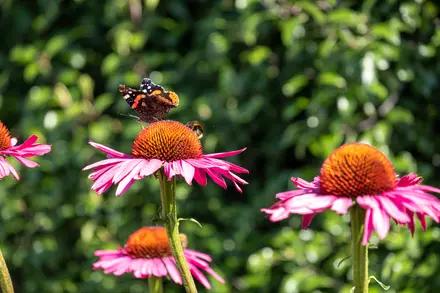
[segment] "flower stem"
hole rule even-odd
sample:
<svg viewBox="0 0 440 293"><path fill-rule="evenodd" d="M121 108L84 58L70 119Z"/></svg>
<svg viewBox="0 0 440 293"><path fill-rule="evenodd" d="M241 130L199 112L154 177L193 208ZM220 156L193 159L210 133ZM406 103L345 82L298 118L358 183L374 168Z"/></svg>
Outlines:
<svg viewBox="0 0 440 293"><path fill-rule="evenodd" d="M163 288L162 279L152 276L148 278L148 283L149 293L163 293Z"/></svg>
<svg viewBox="0 0 440 293"><path fill-rule="evenodd" d="M4 293L14 293L13 285L10 276L7 266L2 253L0 249L0 284L1 292Z"/></svg>
<svg viewBox="0 0 440 293"><path fill-rule="evenodd" d="M350 210L351 220L352 242L352 261L353 271L354 289L354 293L368 293L368 280L369 282L368 273L368 245L362 245L363 224L365 217L365 210L356 205L354 205Z"/></svg>
<svg viewBox="0 0 440 293"><path fill-rule="evenodd" d="M174 176L169 182L162 168L159 172L159 177L161 194L162 212L162 216L165 220L165 226L172 251L178 268L183 280L183 284L187 293L197 293L196 287L185 258L179 235L177 213L176 198L175 194L176 180Z"/></svg>

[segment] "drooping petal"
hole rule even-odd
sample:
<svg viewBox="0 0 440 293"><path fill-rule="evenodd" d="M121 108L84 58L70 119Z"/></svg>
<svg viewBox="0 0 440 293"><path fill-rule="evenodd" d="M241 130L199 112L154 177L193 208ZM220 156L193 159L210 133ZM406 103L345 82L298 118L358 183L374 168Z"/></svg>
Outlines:
<svg viewBox="0 0 440 293"><path fill-rule="evenodd" d="M1 156L0 157L0 179L10 175L12 173L14 177L18 180L20 178L18 174L12 165L8 162Z"/></svg>
<svg viewBox="0 0 440 293"><path fill-rule="evenodd" d="M339 214L345 214L347 213L349 208L353 205L353 201L351 198L345 197L338 197L333 203L331 207L331 209Z"/></svg>
<svg viewBox="0 0 440 293"><path fill-rule="evenodd" d="M14 156L17 160L27 167L29 168L33 168L39 166L39 164L35 162L31 161L20 156Z"/></svg>
<svg viewBox="0 0 440 293"><path fill-rule="evenodd" d="M372 213L371 209L367 209L366 212L364 224L364 231L363 236L362 245L367 245L370 237L373 230L372 217Z"/></svg>
<svg viewBox="0 0 440 293"><path fill-rule="evenodd" d="M316 214L312 213L314 214L307 214L303 215L302 220L301 226L304 230L305 229L310 225L312 220Z"/></svg>
<svg viewBox="0 0 440 293"><path fill-rule="evenodd" d="M169 258L166 257L162 259L168 271L170 277L174 282L178 284L182 284L182 279L179 271L178 270L174 261Z"/></svg>
<svg viewBox="0 0 440 293"><path fill-rule="evenodd" d="M204 155L205 157L212 158L221 158L233 156L237 155L245 151L248 148L244 148L242 149L233 151L218 153L208 154Z"/></svg>
<svg viewBox="0 0 440 293"><path fill-rule="evenodd" d="M184 160L181 161L182 167L182 172L181 174L184 178L188 185L191 185L195 174L195 168Z"/></svg>
<svg viewBox="0 0 440 293"><path fill-rule="evenodd" d="M202 170L204 169L195 168L195 171L194 178L198 184L202 186L206 186L207 184L207 180L206 173Z"/></svg>
<svg viewBox="0 0 440 293"><path fill-rule="evenodd" d="M142 163L142 167L140 172L139 175L143 177L146 177L151 175L157 171L162 167L163 161L154 159L150 160L144 160Z"/></svg>
<svg viewBox="0 0 440 293"><path fill-rule="evenodd" d="M96 143L92 141L89 141L89 144L103 152L109 155L114 158L131 158L131 156L118 151L112 149L106 146Z"/></svg>

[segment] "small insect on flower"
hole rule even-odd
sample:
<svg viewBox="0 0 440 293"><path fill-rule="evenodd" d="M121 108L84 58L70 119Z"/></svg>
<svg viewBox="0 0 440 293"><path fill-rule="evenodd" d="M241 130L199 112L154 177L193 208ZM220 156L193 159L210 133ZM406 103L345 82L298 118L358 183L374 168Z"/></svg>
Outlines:
<svg viewBox="0 0 440 293"><path fill-rule="evenodd" d="M159 121L172 109L179 105L179 99L177 94L172 91L165 91L163 87L154 83L148 78L144 78L140 86L140 90L131 88L123 84L119 85L119 91L129 106L137 112L139 116L139 120L148 123Z"/></svg>
<svg viewBox="0 0 440 293"><path fill-rule="evenodd" d="M186 124L185 126L192 130L196 135L199 138L197 139L201 139L203 137L204 131L204 125L201 123L197 121L191 121L187 123Z"/></svg>

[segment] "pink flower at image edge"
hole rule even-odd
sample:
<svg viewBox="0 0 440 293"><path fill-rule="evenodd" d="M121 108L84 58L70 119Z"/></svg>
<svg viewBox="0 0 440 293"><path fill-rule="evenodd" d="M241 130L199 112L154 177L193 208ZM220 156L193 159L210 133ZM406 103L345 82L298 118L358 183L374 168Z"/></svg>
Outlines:
<svg viewBox="0 0 440 293"><path fill-rule="evenodd" d="M31 161L25 158L36 156L40 156L45 154L51 151L51 145L35 143L38 138L36 135L32 135L22 144L16 146L17 140L14 138L11 139L11 147L5 148L7 149L0 150L0 179L11 174L17 179L19 179L19 175L13 167L5 158L5 156L12 156L20 162L27 167L32 168L39 166L39 164L35 162Z"/></svg>

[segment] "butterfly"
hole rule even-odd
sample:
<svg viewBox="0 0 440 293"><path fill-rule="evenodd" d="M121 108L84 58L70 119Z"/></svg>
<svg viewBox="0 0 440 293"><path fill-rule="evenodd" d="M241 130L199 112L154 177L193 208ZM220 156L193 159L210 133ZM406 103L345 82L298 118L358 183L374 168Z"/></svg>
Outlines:
<svg viewBox="0 0 440 293"><path fill-rule="evenodd" d="M186 124L185 126L192 130L196 135L199 138L197 139L201 139L203 137L204 129L204 125L201 123L197 121L191 121L187 123Z"/></svg>
<svg viewBox="0 0 440 293"><path fill-rule="evenodd" d="M172 91L165 91L163 87L154 83L148 78L144 78L140 85L140 89L134 89L122 84L119 85L119 91L129 106L137 112L139 116L138 119L143 122L150 123L158 121L172 109L179 105L179 99L177 94Z"/></svg>

